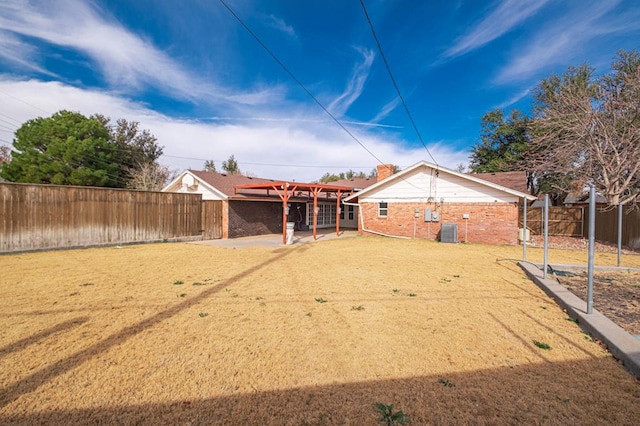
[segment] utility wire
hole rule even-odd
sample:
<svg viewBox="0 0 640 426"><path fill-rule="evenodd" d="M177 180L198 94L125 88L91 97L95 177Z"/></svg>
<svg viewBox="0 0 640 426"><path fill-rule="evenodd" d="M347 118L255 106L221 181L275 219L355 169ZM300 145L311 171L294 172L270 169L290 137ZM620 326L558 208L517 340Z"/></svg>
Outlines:
<svg viewBox="0 0 640 426"><path fill-rule="evenodd" d="M262 41L227 4L224 0L219 0L222 4L229 12L259 44L283 69L315 102L324 112L328 115L356 142L368 153L381 164L386 164L381 160L371 151L354 135L328 110L284 64L277 57Z"/></svg>
<svg viewBox="0 0 640 426"><path fill-rule="evenodd" d="M43 112L50 114L50 112L49 112L44 109L30 103L17 97L6 92L0 90L0 94L1 93L16 100L34 108Z"/></svg>
<svg viewBox="0 0 640 426"><path fill-rule="evenodd" d="M248 162L242 161L241 163L245 165L269 166L280 167L310 168L323 168L321 169L347 167L353 169L371 169L371 166L348 166L326 165L294 164L296 165L288 164L260 163L252 162ZM163 155L163 157L188 160L208 161L212 159L193 157L188 157L168 155ZM211 160L220 162L224 160Z"/></svg>
<svg viewBox="0 0 640 426"><path fill-rule="evenodd" d="M318 106L338 124L343 130L381 165L385 166L387 165L372 152L355 136L315 97L297 77L293 74L263 42L225 2L224 0L219 0L222 4L258 43L283 69L315 102ZM413 187L422 191L423 189L402 177L399 178Z"/></svg>
<svg viewBox="0 0 640 426"><path fill-rule="evenodd" d="M439 167L437 162L429 150L420 133L405 100L400 91L390 67L377 36L363 0L359 0L367 21L370 27L372 34L389 75L398 96L421 143L436 166Z"/></svg>

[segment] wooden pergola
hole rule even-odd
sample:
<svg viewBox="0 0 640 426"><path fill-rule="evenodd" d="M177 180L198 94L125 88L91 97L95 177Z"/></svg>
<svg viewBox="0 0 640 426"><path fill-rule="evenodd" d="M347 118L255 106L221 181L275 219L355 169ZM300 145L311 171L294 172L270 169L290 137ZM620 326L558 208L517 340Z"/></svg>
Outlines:
<svg viewBox="0 0 640 426"><path fill-rule="evenodd" d="M340 229L340 203L343 195L349 195L353 192L352 188L343 186L324 184L315 184L279 181L265 183L234 185L234 194L238 194L238 190L242 189L259 190L266 190L266 195L270 196L272 190L282 199L283 213L282 225L283 239L283 244L286 244L286 225L288 213L288 204L290 200L295 194L295 192L307 192L309 196L313 195L313 236L315 241L317 232L318 196L323 193L327 194L335 194L336 202L336 234L339 235Z"/></svg>

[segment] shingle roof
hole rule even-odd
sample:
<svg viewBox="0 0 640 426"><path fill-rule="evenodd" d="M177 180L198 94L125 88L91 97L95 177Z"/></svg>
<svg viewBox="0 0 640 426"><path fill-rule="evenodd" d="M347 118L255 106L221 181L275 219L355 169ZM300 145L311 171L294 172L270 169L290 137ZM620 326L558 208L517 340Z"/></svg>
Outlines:
<svg viewBox="0 0 640 426"><path fill-rule="evenodd" d="M356 190L360 190L365 188L377 182L376 178L353 178L351 179L343 179L333 182L328 183L332 185L345 186Z"/></svg>
<svg viewBox="0 0 640 426"><path fill-rule="evenodd" d="M480 173L471 173L470 175L483 180L514 190L524 193L528 193L526 171L512 171L510 172Z"/></svg>
<svg viewBox="0 0 640 426"><path fill-rule="evenodd" d="M234 196L233 189L235 185L262 183L272 182L275 180L253 177L249 177L242 175L223 174L215 172L207 171L189 170L191 173L218 190L228 196ZM261 194L265 191L255 192Z"/></svg>

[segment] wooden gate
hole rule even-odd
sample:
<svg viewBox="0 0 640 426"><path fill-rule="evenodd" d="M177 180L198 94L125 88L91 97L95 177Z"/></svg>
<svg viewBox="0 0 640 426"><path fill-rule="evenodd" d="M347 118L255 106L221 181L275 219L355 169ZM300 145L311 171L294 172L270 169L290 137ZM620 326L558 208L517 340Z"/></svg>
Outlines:
<svg viewBox="0 0 640 426"><path fill-rule="evenodd" d="M222 238L223 201L219 201L207 200L202 202L203 207L202 210L202 232L203 240L219 239Z"/></svg>

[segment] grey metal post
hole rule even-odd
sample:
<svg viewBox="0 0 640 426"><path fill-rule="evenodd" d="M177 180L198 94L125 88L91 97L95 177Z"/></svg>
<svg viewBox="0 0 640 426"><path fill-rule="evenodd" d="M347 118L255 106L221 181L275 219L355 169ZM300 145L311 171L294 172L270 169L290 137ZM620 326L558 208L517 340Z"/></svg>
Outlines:
<svg viewBox="0 0 640 426"><path fill-rule="evenodd" d="M588 271L587 294L587 314L593 314L593 287L594 265L595 228L595 207L596 203L595 196L595 189L592 184L590 187L589 212L589 221L588 230L589 234L588 239Z"/></svg>
<svg viewBox="0 0 640 426"><path fill-rule="evenodd" d="M525 196L524 200L523 213L523 261L526 261L526 252L527 230L527 199Z"/></svg>
<svg viewBox="0 0 640 426"><path fill-rule="evenodd" d="M622 240L622 226L623 212L623 208L622 204L618 204L618 231L617 240L618 244L617 251L617 266L619 267L621 266L621 262Z"/></svg>
<svg viewBox="0 0 640 426"><path fill-rule="evenodd" d="M544 210L543 225L544 233L543 231L544 243L544 252L543 273L543 279L547 279L548 259L548 225L549 199L549 195L545 193L544 204Z"/></svg>

